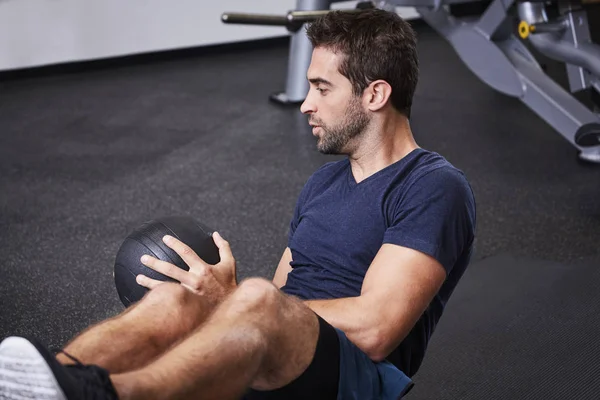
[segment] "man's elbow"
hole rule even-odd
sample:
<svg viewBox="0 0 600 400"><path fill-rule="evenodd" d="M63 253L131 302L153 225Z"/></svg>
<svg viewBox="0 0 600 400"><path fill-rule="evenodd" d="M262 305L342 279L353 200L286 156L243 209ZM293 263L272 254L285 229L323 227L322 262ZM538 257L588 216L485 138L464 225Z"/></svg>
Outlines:
<svg viewBox="0 0 600 400"><path fill-rule="evenodd" d="M377 362L381 362L390 354L393 349L389 336L384 332L380 330L372 330L366 338L363 341L360 346L363 351L372 361Z"/></svg>

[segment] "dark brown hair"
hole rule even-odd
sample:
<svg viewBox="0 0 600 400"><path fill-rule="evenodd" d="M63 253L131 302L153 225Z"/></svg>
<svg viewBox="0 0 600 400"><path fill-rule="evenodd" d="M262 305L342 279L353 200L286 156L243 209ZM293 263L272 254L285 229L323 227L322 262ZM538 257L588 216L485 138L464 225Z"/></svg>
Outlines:
<svg viewBox="0 0 600 400"><path fill-rule="evenodd" d="M332 11L310 24L306 34L314 47L322 47L345 55L339 66L339 72L352 83L354 95L361 95L371 82L381 79L386 81L393 88L390 99L393 107L410 118L413 97L418 80L418 62L415 33L410 24L395 13L377 9L372 9L353 12Z"/></svg>

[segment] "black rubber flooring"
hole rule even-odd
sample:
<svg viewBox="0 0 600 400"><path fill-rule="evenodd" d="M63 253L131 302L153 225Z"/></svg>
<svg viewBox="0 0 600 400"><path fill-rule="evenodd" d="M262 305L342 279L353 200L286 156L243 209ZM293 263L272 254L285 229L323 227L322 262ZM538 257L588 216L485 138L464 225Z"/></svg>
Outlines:
<svg viewBox="0 0 600 400"><path fill-rule="evenodd" d="M448 400L455 399L475 400L484 399L598 399L600 392L600 381L597 377L600 372L600 343L597 339L600 305L597 294L600 283L600 257L569 265L523 257L518 258L505 253L474 263L466 273L448 305L428 350L428 355L415 379L415 387L406 398L411 400L440 399Z"/></svg>
<svg viewBox="0 0 600 400"><path fill-rule="evenodd" d="M284 87L288 48L282 45L97 69L0 81L0 335L36 335L49 346L59 346L85 327L122 311L112 280L113 259L123 238L138 222L164 215L189 214L221 232L231 243L237 259L240 279L254 275L270 278L285 247L290 216L301 187L312 172L331 158L318 154L304 116L295 108L281 108L266 101L269 94ZM567 395L582 381L567 379L589 373L584 362L572 361L596 345L598 298L591 295L589 282L598 282L600 223L600 168L578 164L575 149L517 100L496 93L467 70L450 47L429 29L419 26L421 78L415 101L412 125L420 146L439 152L467 174L478 202L477 252L469 273L448 306L410 399L566 398L598 398L582 389L576 397ZM540 366L556 367L565 387L547 386L550 376L540 376ZM581 328L575 329L573 321L552 330L576 308ZM572 350L572 356L544 362L559 348Z"/></svg>

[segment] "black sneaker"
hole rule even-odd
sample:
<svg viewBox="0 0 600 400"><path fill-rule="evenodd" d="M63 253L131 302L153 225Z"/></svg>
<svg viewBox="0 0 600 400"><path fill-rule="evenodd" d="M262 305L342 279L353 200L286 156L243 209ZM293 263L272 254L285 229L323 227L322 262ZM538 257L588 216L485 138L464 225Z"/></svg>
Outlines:
<svg viewBox="0 0 600 400"><path fill-rule="evenodd" d="M66 366L62 365L51 353L35 340L18 337L9 337L0 343L0 399L13 400L24 399L63 400L114 400L119 399L110 380L108 371L99 367L91 365L84 365L75 360L77 364Z"/></svg>

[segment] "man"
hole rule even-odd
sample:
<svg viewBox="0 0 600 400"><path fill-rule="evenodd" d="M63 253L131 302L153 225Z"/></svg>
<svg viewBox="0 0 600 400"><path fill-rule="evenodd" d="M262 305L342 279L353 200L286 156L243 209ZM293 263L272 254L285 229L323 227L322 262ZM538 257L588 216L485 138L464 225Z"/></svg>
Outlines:
<svg viewBox="0 0 600 400"><path fill-rule="evenodd" d="M9 337L0 345L0 397L10 399L32 398L59 399L238 399L399 399L413 386L410 377L418 370L430 337L446 303L469 262L474 241L475 207L473 195L463 174L437 154L417 147L408 123L418 72L415 35L408 24L395 14L376 9L358 13L332 12L309 26L308 35L315 48L307 75L311 88L300 110L307 115L321 153L348 155L345 160L326 164L312 175L301 192L292 219L289 240L272 282L256 278L236 284L235 261L228 244L217 232L213 236L221 255L220 264L207 265L182 242L168 236L163 239L191 268L187 272L145 255L142 262L182 283L160 283L139 275L137 283L152 289L142 301L121 315L90 328L72 341L56 358L33 339Z"/></svg>

